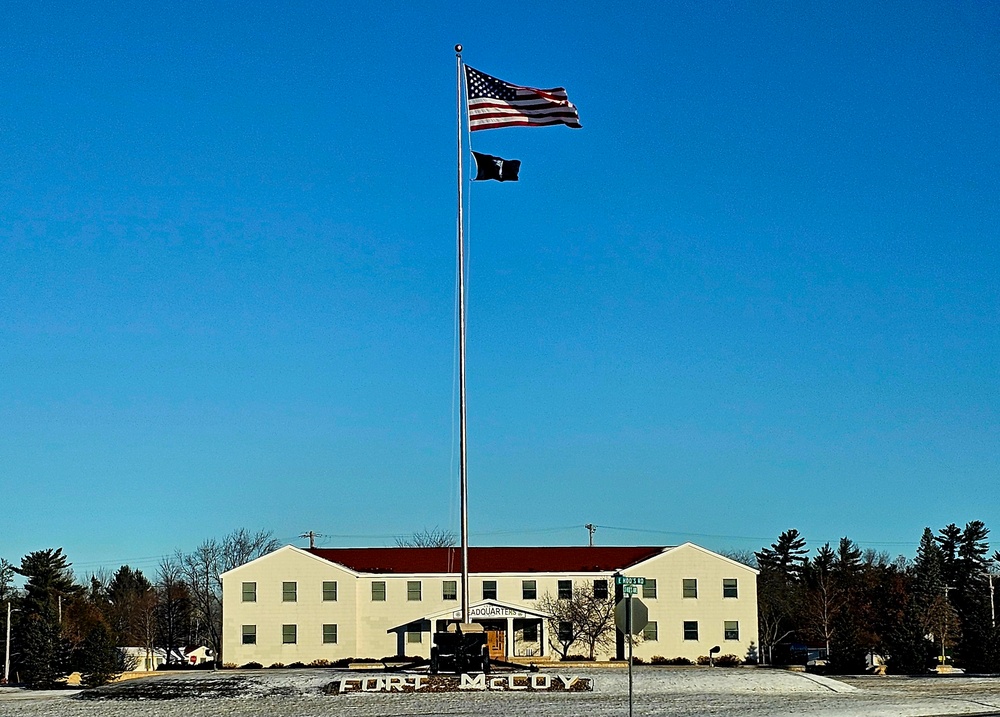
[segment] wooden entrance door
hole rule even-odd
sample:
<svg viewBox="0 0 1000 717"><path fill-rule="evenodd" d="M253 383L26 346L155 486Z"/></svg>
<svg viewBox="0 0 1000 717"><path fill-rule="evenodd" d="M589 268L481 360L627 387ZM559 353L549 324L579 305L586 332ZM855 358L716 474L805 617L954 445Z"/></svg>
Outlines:
<svg viewBox="0 0 1000 717"><path fill-rule="evenodd" d="M497 630L487 629L486 631L490 660L506 660L506 632L503 630Z"/></svg>

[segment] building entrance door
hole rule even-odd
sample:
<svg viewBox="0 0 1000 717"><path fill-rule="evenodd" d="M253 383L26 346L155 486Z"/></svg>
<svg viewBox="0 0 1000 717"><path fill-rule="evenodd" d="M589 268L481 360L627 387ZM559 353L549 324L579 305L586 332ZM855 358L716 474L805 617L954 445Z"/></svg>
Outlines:
<svg viewBox="0 0 1000 717"><path fill-rule="evenodd" d="M506 633L504 630L492 629L486 629L487 639L487 643L489 651L489 656L491 660L497 660L506 661Z"/></svg>

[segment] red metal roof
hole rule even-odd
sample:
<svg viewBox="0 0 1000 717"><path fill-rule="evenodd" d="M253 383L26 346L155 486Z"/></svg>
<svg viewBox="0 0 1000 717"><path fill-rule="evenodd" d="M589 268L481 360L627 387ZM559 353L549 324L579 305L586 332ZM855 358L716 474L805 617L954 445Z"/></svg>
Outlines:
<svg viewBox="0 0 1000 717"><path fill-rule="evenodd" d="M628 567L662 552L665 548L658 546L636 546L632 547L469 547L469 572L491 574L545 572L583 573L588 572L611 572ZM389 548L311 548L307 551L328 561L342 565L356 572L399 574L422 573L456 573L461 571L461 552L459 548L427 548L393 547Z"/></svg>

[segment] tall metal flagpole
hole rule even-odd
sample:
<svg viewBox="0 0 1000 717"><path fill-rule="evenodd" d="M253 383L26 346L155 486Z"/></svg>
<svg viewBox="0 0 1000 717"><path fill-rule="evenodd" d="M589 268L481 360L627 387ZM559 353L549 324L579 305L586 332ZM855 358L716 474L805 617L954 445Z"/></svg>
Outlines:
<svg viewBox="0 0 1000 717"><path fill-rule="evenodd" d="M461 565L462 623L470 622L469 593L468 534L468 496L467 473L466 420L466 382L465 371L466 349L465 304L464 244L463 198L462 85L463 66L461 54L463 47L459 44L455 46L457 75L457 142L458 217L457 242L459 325L459 348L460 468L461 550Z"/></svg>

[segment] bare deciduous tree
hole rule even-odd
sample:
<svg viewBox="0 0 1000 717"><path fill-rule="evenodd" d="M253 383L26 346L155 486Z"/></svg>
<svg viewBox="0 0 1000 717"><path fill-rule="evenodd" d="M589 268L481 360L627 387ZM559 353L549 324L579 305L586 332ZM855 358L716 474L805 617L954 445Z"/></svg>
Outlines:
<svg viewBox="0 0 1000 717"><path fill-rule="evenodd" d="M222 591L221 574L274 550L279 546L269 530L252 533L244 529L238 529L221 540L213 538L206 540L191 553L186 554L178 551L174 557L188 590L192 608L199 627L198 632L213 650L216 662L222 659Z"/></svg>
<svg viewBox="0 0 1000 717"><path fill-rule="evenodd" d="M615 603L613 591L608 590L606 582L603 590L596 590L594 584L588 581L578 581L573 584L571 598L558 598L546 593L539 602L539 608L546 613L550 634L555 636L562 657L566 658L572 645L579 643L588 651L589 659L594 660L598 649L614 645L615 625L614 613Z"/></svg>
<svg viewBox="0 0 1000 717"><path fill-rule="evenodd" d="M174 558L163 558L158 566L156 589L157 595L155 644L165 650L167 664L174 664L180 659L180 647L189 641L191 633L191 609L190 592L185 582L180 563Z"/></svg>
<svg viewBox="0 0 1000 717"><path fill-rule="evenodd" d="M754 551L747 549L725 549L718 551L718 554L755 569L758 567L758 562Z"/></svg>
<svg viewBox="0 0 1000 717"><path fill-rule="evenodd" d="M406 537L396 537L395 540L397 547L451 547L455 546L457 542L456 537L453 532L435 527L431 529L426 529L416 532L412 536Z"/></svg>

